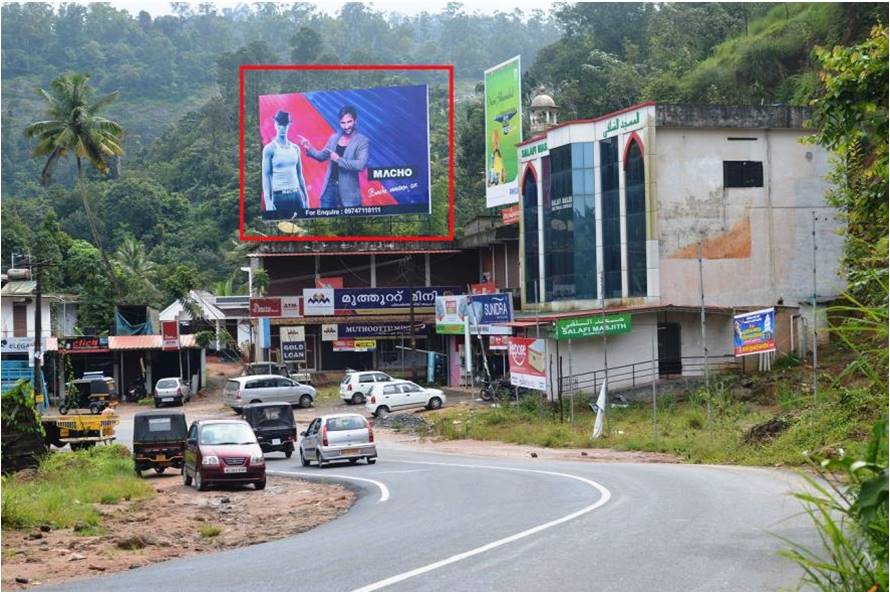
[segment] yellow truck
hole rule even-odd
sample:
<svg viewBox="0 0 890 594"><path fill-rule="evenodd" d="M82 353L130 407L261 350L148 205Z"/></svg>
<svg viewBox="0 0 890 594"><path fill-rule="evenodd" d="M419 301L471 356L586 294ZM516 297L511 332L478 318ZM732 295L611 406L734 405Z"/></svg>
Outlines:
<svg viewBox="0 0 890 594"><path fill-rule="evenodd" d="M45 440L48 445L53 445L60 448L67 444L74 450L91 447L99 443L110 443L116 439L116 428L120 421L119 415L108 407L100 414L84 414L42 415L41 420L46 436Z"/></svg>

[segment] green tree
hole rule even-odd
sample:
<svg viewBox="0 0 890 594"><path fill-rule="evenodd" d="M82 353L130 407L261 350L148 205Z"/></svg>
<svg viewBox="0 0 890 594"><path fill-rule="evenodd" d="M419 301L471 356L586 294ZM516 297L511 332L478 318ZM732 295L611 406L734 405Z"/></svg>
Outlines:
<svg viewBox="0 0 890 594"><path fill-rule="evenodd" d="M49 92L43 89L38 91L46 102L46 119L32 123L25 130L26 137L38 139L38 143L34 150L34 156L48 157L41 175L41 182L46 186L59 159L73 153L75 157L82 200L94 241L99 250L108 275L116 294L120 296L121 292L111 264L102 246L102 242L96 227L85 185L82 160L87 159L101 174L108 174L110 170L108 158L123 154L122 141L124 132L122 126L98 114L118 97L117 91L93 101L94 91L89 84L89 76L77 73L60 76L53 81Z"/></svg>

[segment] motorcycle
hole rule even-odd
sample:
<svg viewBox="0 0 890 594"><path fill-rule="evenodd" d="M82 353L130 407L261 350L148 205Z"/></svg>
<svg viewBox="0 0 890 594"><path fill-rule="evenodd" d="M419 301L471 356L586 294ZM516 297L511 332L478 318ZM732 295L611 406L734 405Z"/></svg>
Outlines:
<svg viewBox="0 0 890 594"><path fill-rule="evenodd" d="M148 395L145 385L144 378L139 378L134 381L126 392L128 401L137 401L147 397Z"/></svg>

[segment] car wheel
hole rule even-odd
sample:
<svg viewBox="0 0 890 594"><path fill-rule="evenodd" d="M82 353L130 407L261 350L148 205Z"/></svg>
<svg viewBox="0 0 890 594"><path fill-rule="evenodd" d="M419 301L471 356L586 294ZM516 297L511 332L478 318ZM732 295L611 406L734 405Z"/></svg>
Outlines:
<svg viewBox="0 0 890 594"><path fill-rule="evenodd" d="M69 407L65 404L61 404L59 407L59 413L62 415L66 415L69 411Z"/></svg>
<svg viewBox="0 0 890 594"><path fill-rule="evenodd" d="M355 464L358 462L358 458L350 458L349 461L350 464Z"/></svg>
<svg viewBox="0 0 890 594"><path fill-rule="evenodd" d="M305 394L300 397L299 403L301 408L308 408L312 406L313 399L309 394Z"/></svg>
<svg viewBox="0 0 890 594"><path fill-rule="evenodd" d="M264 478L263 480L254 482L255 489L258 490L264 490L266 486L266 479Z"/></svg>
<svg viewBox="0 0 890 594"><path fill-rule="evenodd" d="M284 452L286 458L289 459L292 457L294 449L293 446L287 446Z"/></svg>
<svg viewBox="0 0 890 594"><path fill-rule="evenodd" d="M427 407L428 409L433 410L440 408L442 405L442 399L438 397L434 397L429 400Z"/></svg>
<svg viewBox="0 0 890 594"><path fill-rule="evenodd" d="M317 467L322 468L325 463L324 459L320 450L316 450L316 457Z"/></svg>
<svg viewBox="0 0 890 594"><path fill-rule="evenodd" d="M306 459L304 454L302 448L300 448L300 459L302 466L307 467L310 465L310 461Z"/></svg>
<svg viewBox="0 0 890 594"><path fill-rule="evenodd" d="M379 407L375 410L374 415L376 417L389 414L390 410L388 406L383 405Z"/></svg>
<svg viewBox="0 0 890 594"><path fill-rule="evenodd" d="M243 409L241 408L236 408L232 407L234 408L232 409L235 413L239 415L242 413Z"/></svg>
<svg viewBox="0 0 890 594"><path fill-rule="evenodd" d="M353 395L351 399L351 403L355 405L361 404L365 402L365 398L363 394L359 392L358 392L354 394Z"/></svg>
<svg viewBox="0 0 890 594"><path fill-rule="evenodd" d="M138 464L135 464L134 467L135 472L137 476L141 478L142 477L142 473L141 468Z"/></svg>
<svg viewBox="0 0 890 594"><path fill-rule="evenodd" d="M376 458L369 458L371 457L367 458L367 463L370 465L372 465L376 463Z"/></svg>
<svg viewBox="0 0 890 594"><path fill-rule="evenodd" d="M160 408L161 406L161 402L157 400L155 400L154 403L154 407L156 408Z"/></svg>
<svg viewBox="0 0 890 594"><path fill-rule="evenodd" d="M183 484L188 487L189 486L191 486L192 482L192 478L188 473L185 468L183 466L182 471Z"/></svg>
<svg viewBox="0 0 890 594"><path fill-rule="evenodd" d="M156 474L164 474L164 473L166 469L165 467L155 467L154 470Z"/></svg>
<svg viewBox="0 0 890 594"><path fill-rule="evenodd" d="M261 403L262 401L258 399L254 399L250 401L250 404L254 404Z"/></svg>
<svg viewBox="0 0 890 594"><path fill-rule="evenodd" d="M195 488L199 491L206 491L208 487L206 483L203 479L200 470L196 469L194 480L195 484Z"/></svg>

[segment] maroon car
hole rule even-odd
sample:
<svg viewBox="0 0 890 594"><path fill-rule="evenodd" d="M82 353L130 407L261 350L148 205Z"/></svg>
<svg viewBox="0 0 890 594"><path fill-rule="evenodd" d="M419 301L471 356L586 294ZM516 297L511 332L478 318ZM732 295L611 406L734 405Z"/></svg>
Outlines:
<svg viewBox="0 0 890 594"><path fill-rule="evenodd" d="M241 420L208 420L192 422L187 438L183 469L183 482L187 487L194 480L196 489L203 491L211 484L253 484L257 490L264 489L266 484L266 471L264 457L255 435L249 424Z"/></svg>

